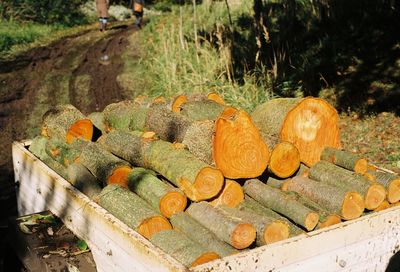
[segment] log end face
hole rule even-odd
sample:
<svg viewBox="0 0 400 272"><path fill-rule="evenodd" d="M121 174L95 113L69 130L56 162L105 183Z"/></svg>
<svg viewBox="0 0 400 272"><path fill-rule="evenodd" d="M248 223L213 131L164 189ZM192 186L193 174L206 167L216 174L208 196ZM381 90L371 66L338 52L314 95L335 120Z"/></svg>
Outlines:
<svg viewBox="0 0 400 272"><path fill-rule="evenodd" d="M160 201L160 205L159 207L160 211L165 217L170 218L173 214L184 211L187 205L187 197L183 194L179 192L170 192L165 195L165 197L164 195Z"/></svg>
<svg viewBox="0 0 400 272"><path fill-rule="evenodd" d="M181 110L181 106L188 101L186 96L184 95L180 95L176 97L172 104L172 106L171 110L176 113L179 113Z"/></svg>
<svg viewBox="0 0 400 272"><path fill-rule="evenodd" d="M165 218L161 216L155 216L148 219L141 223L137 229L137 232L145 237L145 238L149 239L155 234L161 231L165 230L169 230L173 229L169 221Z"/></svg>
<svg viewBox="0 0 400 272"><path fill-rule="evenodd" d="M271 223L268 227L267 226L264 232L264 239L267 244L268 244L283 240L288 238L290 234L289 227L287 223L283 222L277 222L279 221Z"/></svg>
<svg viewBox="0 0 400 272"><path fill-rule="evenodd" d="M194 183L194 188L202 200L206 200L216 196L221 190L224 184L224 177L221 172L217 169L209 167L204 167L198 174Z"/></svg>
<svg viewBox="0 0 400 272"><path fill-rule="evenodd" d="M315 212L310 212L306 217L304 224L305 228L309 231L313 230L317 225L319 221L319 214Z"/></svg>
<svg viewBox="0 0 400 272"><path fill-rule="evenodd" d="M223 98L216 93L214 92L212 92L208 94L207 97L208 100L211 100L219 104L224 105L225 105L225 102Z"/></svg>
<svg viewBox="0 0 400 272"><path fill-rule="evenodd" d="M192 267L203 264L216 259L219 259L220 257L219 255L213 252L206 252L197 258L191 265L191 267Z"/></svg>
<svg viewBox="0 0 400 272"><path fill-rule="evenodd" d="M333 214L332 215L328 215L324 222L321 222L319 225L319 229L323 228L337 224L341 222L341 219L339 215Z"/></svg>
<svg viewBox="0 0 400 272"><path fill-rule="evenodd" d="M375 209L385 200L386 196L386 191L385 187L380 184L376 183L370 186L365 195L365 208L370 210L374 210Z"/></svg>
<svg viewBox="0 0 400 272"><path fill-rule="evenodd" d="M354 219L360 217L362 214L365 208L365 206L363 197L359 194L355 192L348 192L345 196L342 205L342 211L341 211L343 219L348 220Z"/></svg>
<svg viewBox="0 0 400 272"><path fill-rule="evenodd" d="M225 185L223 189L216 199L213 200L209 203L214 206L220 205L224 205L229 207L234 208L241 203L244 199L244 194L243 189L240 184L235 181L231 180L225 180Z"/></svg>
<svg viewBox="0 0 400 272"><path fill-rule="evenodd" d="M400 178L398 179L392 180L389 184L387 190L387 198L390 203L395 203L399 201L400 201Z"/></svg>
<svg viewBox="0 0 400 272"><path fill-rule="evenodd" d="M291 176L297 171L300 166L300 154L298 150L292 143L286 142L281 142L275 146L271 153L269 167L270 171L277 176L281 178L286 178Z"/></svg>
<svg viewBox="0 0 400 272"><path fill-rule="evenodd" d="M355 162L354 168L354 172L361 174L365 174L367 172L368 168L368 163L366 159L362 158Z"/></svg>
<svg viewBox="0 0 400 272"><path fill-rule="evenodd" d="M74 140L75 139L80 137L86 140L91 141L93 137L94 127L92 122L88 119L81 119L83 120L79 120L69 127L66 137L66 143L71 144Z"/></svg>
<svg viewBox="0 0 400 272"><path fill-rule="evenodd" d="M248 247L255 241L256 237L256 231L255 227L251 224L247 224L246 223L242 224L238 224L233 232L232 231L231 238L231 245L237 249L243 249Z"/></svg>
<svg viewBox="0 0 400 272"><path fill-rule="evenodd" d="M107 181L107 184L117 184L125 188L128 188L128 175L132 172L132 168L127 166L123 166L116 168L109 177Z"/></svg>

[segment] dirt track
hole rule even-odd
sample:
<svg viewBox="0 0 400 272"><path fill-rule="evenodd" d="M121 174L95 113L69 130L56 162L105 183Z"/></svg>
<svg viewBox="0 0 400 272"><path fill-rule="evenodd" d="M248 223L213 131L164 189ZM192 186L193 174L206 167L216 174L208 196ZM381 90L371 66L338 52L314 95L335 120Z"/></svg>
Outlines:
<svg viewBox="0 0 400 272"><path fill-rule="evenodd" d="M33 137L39 133L42 114L52 106L63 103L72 103L84 113L100 111L108 104L126 98L116 80L124 65L124 61L121 57L129 44L128 39L136 30L131 24L126 23L113 26L105 33L101 33L97 30L90 31L55 42L48 46L34 49L12 61L0 63L0 174L0 222L5 218L15 213L15 197L13 183L13 174L11 148L12 141L16 141ZM110 63L106 65L99 63L100 58L105 55L109 57ZM132 47L128 50L136 50Z"/></svg>

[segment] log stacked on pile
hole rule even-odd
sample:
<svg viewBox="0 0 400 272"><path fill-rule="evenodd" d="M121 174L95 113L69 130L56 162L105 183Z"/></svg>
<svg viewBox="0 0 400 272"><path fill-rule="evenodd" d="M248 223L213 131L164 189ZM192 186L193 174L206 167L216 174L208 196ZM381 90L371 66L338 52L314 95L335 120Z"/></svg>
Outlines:
<svg viewBox="0 0 400 272"><path fill-rule="evenodd" d="M364 158L340 149L340 142L337 111L324 100L310 97L299 99L283 98L269 101L257 107L251 115L243 111L226 105L216 93L208 94L182 95L172 99L140 97L134 100L110 104L101 112L90 113L87 117L72 105L60 105L44 114L41 135L35 138L29 148L41 160L123 222L189 267L236 253L250 247L266 245L297 235L360 217L366 211L377 211L396 205L400 199L400 178L373 166Z"/></svg>

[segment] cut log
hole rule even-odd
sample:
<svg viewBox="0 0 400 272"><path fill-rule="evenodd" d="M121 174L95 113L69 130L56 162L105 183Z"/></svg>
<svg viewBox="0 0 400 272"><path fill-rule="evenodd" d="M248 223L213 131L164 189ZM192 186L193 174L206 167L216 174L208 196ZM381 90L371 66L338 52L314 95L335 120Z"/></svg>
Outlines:
<svg viewBox="0 0 400 272"><path fill-rule="evenodd" d="M322 182L320 182L304 177L297 176L287 181L284 187L286 190L295 192L308 198L315 202L331 213L337 214L346 220L356 219L362 215L365 206L363 197L358 193L353 191L349 191L343 188L338 187Z"/></svg>
<svg viewBox="0 0 400 272"><path fill-rule="evenodd" d="M215 234L220 239L238 249L243 249L248 247L256 240L256 230L253 225L238 218L231 216L222 210L212 206L205 202L200 202L198 203L192 203L186 211L191 216Z"/></svg>
<svg viewBox="0 0 400 272"><path fill-rule="evenodd" d="M287 178L291 176L299 169L300 163L300 154L298 150L292 143L286 142L281 142L272 146L272 151L269 160L269 164L268 169L271 173L280 178Z"/></svg>
<svg viewBox="0 0 400 272"><path fill-rule="evenodd" d="M382 202L374 211L374 212L378 212L386 209L391 207L391 203L390 203L386 200Z"/></svg>
<svg viewBox="0 0 400 272"><path fill-rule="evenodd" d="M100 206L107 210L117 218L146 238L149 239L155 234L159 232L159 231L173 229L169 221L161 215L151 208L151 206L137 195L123 187L117 184L110 184L103 189L97 200Z"/></svg>
<svg viewBox="0 0 400 272"><path fill-rule="evenodd" d="M128 175L132 170L128 162L117 157L108 151L103 148L98 143L90 142L83 149L79 157L79 162L85 166L92 174L106 186L107 184L116 183L122 186L127 187L128 181Z"/></svg>
<svg viewBox="0 0 400 272"><path fill-rule="evenodd" d="M93 125L91 121L86 117L76 108L72 105L66 104L68 105L59 105L47 111L43 116L41 132L42 135L52 138L58 138L62 139L68 143L70 143L76 138L82 138L88 140L92 140L93 134Z"/></svg>
<svg viewBox="0 0 400 272"><path fill-rule="evenodd" d="M196 93L185 95L179 95L173 99L173 100L171 108L172 111L177 113L181 111L182 110L182 106L186 103L210 100L222 105L226 104L225 103L222 97L217 94L217 93L212 92L207 94L205 93Z"/></svg>
<svg viewBox="0 0 400 272"><path fill-rule="evenodd" d="M171 216L170 220L174 229L180 231L194 241L200 244L205 248L213 252L216 252L219 256L223 257L238 253L239 251L228 244L219 239L216 235L206 228L196 220L184 212L179 212Z"/></svg>
<svg viewBox="0 0 400 272"><path fill-rule="evenodd" d="M309 176L310 168L305 165L301 163L300 166L295 175L298 176L304 177L308 177Z"/></svg>
<svg viewBox="0 0 400 272"><path fill-rule="evenodd" d="M310 178L319 181L335 186L344 188L349 191L354 191L360 193L364 197L365 207L366 209L373 210L379 206L383 202L386 197L386 191L385 187L378 183L374 183L360 175L326 161L321 161L313 165L310 169Z"/></svg>
<svg viewBox="0 0 400 272"><path fill-rule="evenodd" d="M222 190L217 196L216 198L209 202L211 205L216 206L221 205L225 205L232 208L236 207L238 204L244 200L244 194L242 186L238 183L236 181L227 179Z"/></svg>
<svg viewBox="0 0 400 272"><path fill-rule="evenodd" d="M154 172L143 168L134 168L128 176L128 188L145 200L157 211L169 219L174 213L182 211L186 208L187 203L187 199L182 191L165 182L164 182L156 177Z"/></svg>
<svg viewBox="0 0 400 272"><path fill-rule="evenodd" d="M377 182L383 185L386 189L387 193L386 197L387 199L390 203L394 203L400 201L400 177L396 175L387 172L377 171L373 171L369 170L363 175L370 175L369 179Z"/></svg>
<svg viewBox="0 0 400 272"><path fill-rule="evenodd" d="M166 230L158 233L153 236L150 240L152 243L161 249L175 258L186 267L192 267L220 258L220 257L217 253L207 250L199 244L193 241L184 234L175 230Z"/></svg>
<svg viewBox="0 0 400 272"><path fill-rule="evenodd" d="M267 178L266 184L274 188L281 189L282 189L282 187L285 183L287 181L291 179L277 179L272 177L268 177L268 180Z"/></svg>
<svg viewBox="0 0 400 272"><path fill-rule="evenodd" d="M92 112L87 116L91 121L96 128L100 130L102 134L106 133L106 126L105 124L103 112Z"/></svg>
<svg viewBox="0 0 400 272"><path fill-rule="evenodd" d="M285 222L289 227L289 233L290 237L296 236L305 233L305 231L294 224L285 217L284 217L272 210L264 206L250 197L246 195L244 201L239 204L236 208L240 210L255 213L265 217L268 217L273 218L277 220Z"/></svg>
<svg viewBox="0 0 400 272"><path fill-rule="evenodd" d="M319 223L317 224L316 229L319 229L333 225L341 222L341 218L338 214L330 212L309 198L296 192L291 191L287 191L288 195L293 197L293 198L301 203L305 206L318 213L320 217L319 219Z"/></svg>
<svg viewBox="0 0 400 272"><path fill-rule="evenodd" d="M245 193L263 205L285 216L297 224L304 227L308 232L314 229L319 221L319 215L312 210L306 207L297 201L289 197L283 192L280 190L267 185L263 183L257 179L251 179L246 181L244 188Z"/></svg>
<svg viewBox="0 0 400 272"><path fill-rule="evenodd" d="M259 177L264 172L268 165L269 159L269 151L257 128L253 123L249 115L243 111L227 107L216 122L215 129L215 136L213 142L213 154L215 163L218 169L220 169L224 176L231 179Z"/></svg>
<svg viewBox="0 0 400 272"><path fill-rule="evenodd" d="M366 159L360 156L350 152L330 147L326 147L321 154L321 159L342 167L349 170L362 174L366 173L368 167L368 163Z"/></svg>
<svg viewBox="0 0 400 272"><path fill-rule="evenodd" d="M181 109L179 113L184 116L193 121L198 121L211 120L215 121L222 113L225 110L226 106L211 100L205 100L201 101L186 102L180 106Z"/></svg>
<svg viewBox="0 0 400 272"><path fill-rule="evenodd" d="M66 167L73 163L77 162L82 151L85 147L90 142L82 139L77 139L70 144L65 143L63 140L56 138L52 138L47 141L45 149L48 155Z"/></svg>
<svg viewBox="0 0 400 272"><path fill-rule="evenodd" d="M324 99L310 97L304 98L279 98L268 101L256 107L252 115L253 120L256 126L262 131L277 138L281 141L287 141L292 143L297 147L300 154L301 162L309 166L320 160L320 156L323 149L327 146L337 148L341 148L339 126L338 124L339 118L337 111L328 103Z"/></svg>
<svg viewBox="0 0 400 272"><path fill-rule="evenodd" d="M142 107L133 101L131 100L126 100L115 103L112 103L106 106L103 111L103 115L105 126L105 130L108 132L113 129L126 130L138 130L138 128L136 127L143 128L144 126L147 112L149 108Z"/></svg>
<svg viewBox="0 0 400 272"><path fill-rule="evenodd" d="M202 201L216 196L221 190L224 183L224 178L220 171L208 165L194 156L188 151L168 142L151 138L143 138L138 134L115 130L103 136L99 139L99 143L112 153L130 162L135 165L153 170L159 173L172 183L183 191L187 197L193 201Z"/></svg>
<svg viewBox="0 0 400 272"><path fill-rule="evenodd" d="M102 189L99 182L90 172L87 168L80 163L73 163L68 166L66 170L67 176L67 180L76 188L87 196L92 199L96 198L100 193Z"/></svg>
<svg viewBox="0 0 400 272"><path fill-rule="evenodd" d="M261 246L283 240L289 238L289 226L286 222L277 220L276 219L260 215L256 213L232 208L223 205L217 207L222 210L231 216L239 218L244 221L251 223L255 227L257 232L256 245Z"/></svg>

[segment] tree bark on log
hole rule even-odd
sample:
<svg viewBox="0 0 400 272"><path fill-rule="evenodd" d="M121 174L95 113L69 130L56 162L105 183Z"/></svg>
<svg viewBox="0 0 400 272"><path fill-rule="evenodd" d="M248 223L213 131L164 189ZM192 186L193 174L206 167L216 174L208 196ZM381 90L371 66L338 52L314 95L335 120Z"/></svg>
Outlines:
<svg viewBox="0 0 400 272"><path fill-rule="evenodd" d="M256 229L257 234L256 241L256 246L261 246L283 240L289 238L289 226L286 222L277 220L269 217L263 216L253 212L245 211L225 206L218 206L218 208L222 210L231 216L239 218L244 221L252 224Z"/></svg>
<svg viewBox="0 0 400 272"><path fill-rule="evenodd" d="M73 163L68 166L66 170L67 175L67 179L73 186L86 195L91 199L96 198L101 192L102 188L99 181L90 172L87 168L80 163Z"/></svg>
<svg viewBox="0 0 400 272"><path fill-rule="evenodd" d="M241 202L244 200L244 194L242 186L238 183L236 181L227 179L221 192L217 195L215 199L211 200L209 203L214 206L225 205L232 208L236 207Z"/></svg>
<svg viewBox="0 0 400 272"><path fill-rule="evenodd" d="M92 142L89 142L83 149L79 157L79 162L85 166L92 174L106 186L107 184L116 183L122 186L127 187L128 180L127 178L132 169L128 162L117 157L108 151L102 148L100 144Z"/></svg>
<svg viewBox="0 0 400 272"><path fill-rule="evenodd" d="M248 247L256 240L256 230L253 225L238 218L231 216L225 212L205 202L200 202L198 203L192 203L186 211L191 216L215 234L217 237L231 245L237 249L243 249Z"/></svg>
<svg viewBox="0 0 400 272"><path fill-rule="evenodd" d="M354 172L362 174L367 173L368 163L366 159L358 155L342 150L330 147L326 147L321 154L321 159L332 163Z"/></svg>
<svg viewBox="0 0 400 272"><path fill-rule="evenodd" d="M215 163L218 169L220 169L224 176L231 179L244 178L251 178L260 176L264 172L268 165L269 159L269 152L268 147L262 138L258 129L253 123L249 115L243 111L238 110L233 108L227 107L216 122L215 129L215 136L213 142L213 154Z"/></svg>
<svg viewBox="0 0 400 272"><path fill-rule="evenodd" d="M153 236L150 240L153 244L160 248L164 251L172 256L185 266L190 268L219 258L221 257L216 253L208 250L203 247L199 244L189 238L184 234L175 230L164 230L166 231L161 231Z"/></svg>
<svg viewBox="0 0 400 272"><path fill-rule="evenodd" d="M244 188L245 193L257 201L269 208L285 216L293 221L298 224L302 226L309 231L313 230L316 226L319 220L319 216L317 213L306 207L297 201L287 196L285 193L278 189L269 186L263 183L257 179L251 179L246 181Z"/></svg>
<svg viewBox="0 0 400 272"><path fill-rule="evenodd" d="M116 184L112 184L105 187L97 199L100 206L107 210L117 218L146 238L149 239L155 234L159 232L159 231L172 229L172 227L168 220L152 209L150 205L134 193Z"/></svg>
<svg viewBox="0 0 400 272"><path fill-rule="evenodd" d="M153 170L159 173L172 183L183 191L187 197L193 201L202 201L216 196L222 188L224 183L224 178L221 172L217 169L213 168L197 158L187 150L186 150L166 141L144 138L137 134L115 130L101 137L99 141L105 148L114 154L130 162L135 165Z"/></svg>
<svg viewBox="0 0 400 272"><path fill-rule="evenodd" d="M86 140L92 140L93 134L93 125L91 121L86 117L76 108L72 105L66 104L68 105L59 105L47 111L43 116L41 132L42 135L51 138L59 138L63 140L68 143L72 143L74 139L78 138L82 138Z"/></svg>
<svg viewBox="0 0 400 272"><path fill-rule="evenodd" d="M386 197L389 202L391 203L395 203L399 201L400 201L400 177L396 175L389 173L385 172L368 170L365 174L371 175L373 177L372 180L381 184L386 188L387 193ZM371 180L371 176L369 179Z"/></svg>
<svg viewBox="0 0 400 272"><path fill-rule="evenodd" d="M183 105L186 103L201 101L205 101L210 100L222 105L226 105L222 97L217 94L217 93L212 92L207 94L203 93L196 93L183 95L179 95L173 99L172 105L171 106L171 110L174 112L179 113L182 109Z"/></svg>
<svg viewBox="0 0 400 272"><path fill-rule="evenodd" d="M312 166L310 169L310 178L335 186L347 189L349 191L355 191L359 193L364 197L365 207L366 209L373 210L377 207L383 202L386 197L386 191L385 187L378 183L374 183L360 175L326 161L320 161Z"/></svg>
<svg viewBox="0 0 400 272"><path fill-rule="evenodd" d="M341 217L336 213L329 212L326 208L324 208L317 203L305 196L293 191L285 191L289 194L288 195L293 197L293 198L301 203L305 206L318 213L320 217L319 218L319 222L316 227L316 229L319 229L333 225L341 222Z"/></svg>
<svg viewBox="0 0 400 272"><path fill-rule="evenodd" d="M310 97L304 98L279 98L268 101L256 107L252 114L253 121L260 130L282 141L287 141L294 144L300 153L301 162L309 166L320 160L320 156L323 149L327 146L336 148L340 148L339 117L334 107L333 107L323 99Z"/></svg>
<svg viewBox="0 0 400 272"><path fill-rule="evenodd" d="M296 173L295 176L307 177L309 176L310 168L305 165L301 163L299 168Z"/></svg>
<svg viewBox="0 0 400 272"><path fill-rule="evenodd" d="M288 181L285 185L285 190L293 191L310 199L318 204L330 212L340 215L343 219L348 220L357 218L361 216L364 210L365 206L363 197L359 193L346 190L346 189L334 186L323 182L319 182L308 178L300 177L296 176Z"/></svg>
<svg viewBox="0 0 400 272"><path fill-rule="evenodd" d="M77 139L70 144L65 143L62 139L54 138L48 140L45 147L47 154L54 159L66 167L76 162L81 154L86 145L91 142L81 139Z"/></svg>
<svg viewBox="0 0 400 272"><path fill-rule="evenodd" d="M258 214L262 216L273 218L280 221L286 222L287 225L288 223L289 229L289 233L290 237L296 236L305 233L305 231L294 224L285 217L284 217L272 210L264 206L252 198L246 195L244 201L239 204L236 208L243 211L252 212Z"/></svg>
<svg viewBox="0 0 400 272"><path fill-rule="evenodd" d="M199 101L187 102L181 105L181 110L178 112L190 120L195 121L213 120L214 121L220 116L227 106L223 105L211 100L205 100L203 101Z"/></svg>
<svg viewBox="0 0 400 272"><path fill-rule="evenodd" d="M128 188L150 204L153 208L169 219L174 213L184 211L187 204L187 199L182 191L165 182L164 182L156 177L154 172L143 168L134 168L128 176Z"/></svg>
<svg viewBox="0 0 400 272"><path fill-rule="evenodd" d="M174 229L180 231L194 241L200 244L205 248L211 251L216 253L220 256L223 257L235 254L239 252L237 249L219 239L216 235L201 224L196 220L190 216L185 212L178 212L171 216L170 220Z"/></svg>
<svg viewBox="0 0 400 272"><path fill-rule="evenodd" d="M278 189L282 189L282 187L285 183L286 182L291 179L277 179L272 177L268 177L267 182L266 180L266 184L274 188Z"/></svg>

